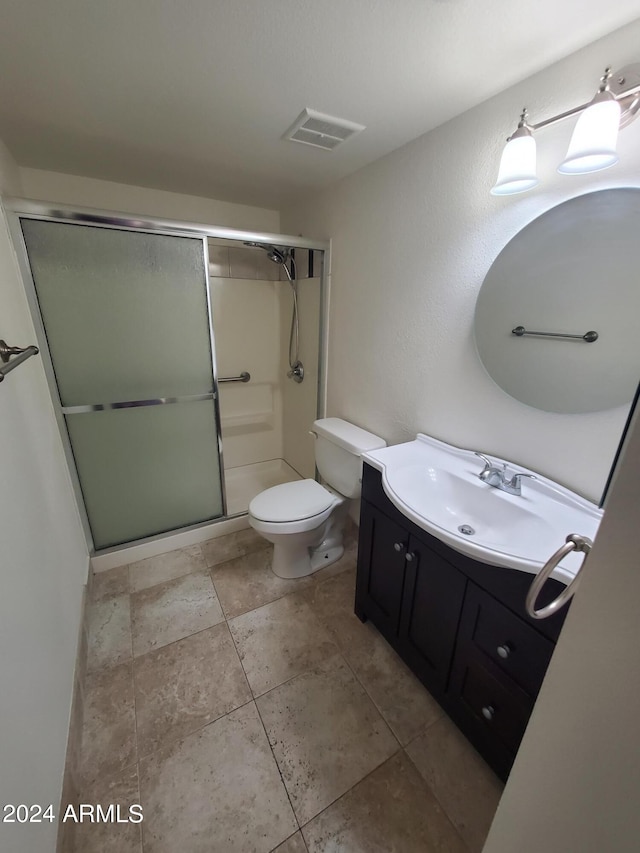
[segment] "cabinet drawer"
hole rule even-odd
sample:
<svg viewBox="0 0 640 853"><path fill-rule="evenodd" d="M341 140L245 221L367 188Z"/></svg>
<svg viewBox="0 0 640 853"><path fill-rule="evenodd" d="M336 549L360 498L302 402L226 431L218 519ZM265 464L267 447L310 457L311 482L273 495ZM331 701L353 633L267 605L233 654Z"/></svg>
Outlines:
<svg viewBox="0 0 640 853"><path fill-rule="evenodd" d="M523 694L508 688L481 664L472 654L465 660L457 661L456 681L458 686L458 697L474 720L477 726L484 729L485 738L494 739L512 755L515 756L534 704Z"/></svg>
<svg viewBox="0 0 640 853"><path fill-rule="evenodd" d="M537 696L555 645L505 607L473 584L469 583L461 629L461 642L471 644L488 656L497 667L508 676L533 699Z"/></svg>

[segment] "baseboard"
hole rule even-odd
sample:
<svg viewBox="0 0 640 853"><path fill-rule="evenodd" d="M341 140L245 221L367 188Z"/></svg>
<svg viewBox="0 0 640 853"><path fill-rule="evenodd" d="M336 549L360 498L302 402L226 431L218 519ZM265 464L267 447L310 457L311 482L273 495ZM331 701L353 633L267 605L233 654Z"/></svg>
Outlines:
<svg viewBox="0 0 640 853"><path fill-rule="evenodd" d="M58 814L59 821L56 848L56 853L75 853L75 821L62 822L62 818L68 805L72 805L76 810L79 803L81 780L80 755L84 713L84 687L86 671L88 640L86 618L90 596L92 572L89 570L87 583L83 589L81 606L82 610L79 629L68 735L61 799Z"/></svg>

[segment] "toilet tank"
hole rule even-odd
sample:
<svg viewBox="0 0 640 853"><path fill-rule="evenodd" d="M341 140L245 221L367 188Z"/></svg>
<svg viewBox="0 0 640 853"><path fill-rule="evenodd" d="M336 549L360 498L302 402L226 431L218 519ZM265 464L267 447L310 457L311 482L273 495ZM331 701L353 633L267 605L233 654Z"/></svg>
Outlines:
<svg viewBox="0 0 640 853"><path fill-rule="evenodd" d="M323 418L315 421L313 427L315 435L315 453L316 465L322 478L342 495L348 498L358 498L361 491L362 463L361 453L385 447L386 443L382 438L339 418Z"/></svg>

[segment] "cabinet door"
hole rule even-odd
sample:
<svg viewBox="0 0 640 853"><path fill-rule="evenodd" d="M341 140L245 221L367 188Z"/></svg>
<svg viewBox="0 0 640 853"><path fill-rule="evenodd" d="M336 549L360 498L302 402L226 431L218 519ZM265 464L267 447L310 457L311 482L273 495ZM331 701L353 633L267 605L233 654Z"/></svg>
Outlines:
<svg viewBox="0 0 640 853"><path fill-rule="evenodd" d="M402 600L405 569L405 558L409 537L405 529L363 501L362 506L359 539L357 586L356 595L356 613L361 619L370 618L383 634L393 642L397 636Z"/></svg>
<svg viewBox="0 0 640 853"><path fill-rule="evenodd" d="M410 537L406 558L406 574L399 637L402 656L426 686L438 693L445 690L454 647L467 579L459 571L415 537Z"/></svg>

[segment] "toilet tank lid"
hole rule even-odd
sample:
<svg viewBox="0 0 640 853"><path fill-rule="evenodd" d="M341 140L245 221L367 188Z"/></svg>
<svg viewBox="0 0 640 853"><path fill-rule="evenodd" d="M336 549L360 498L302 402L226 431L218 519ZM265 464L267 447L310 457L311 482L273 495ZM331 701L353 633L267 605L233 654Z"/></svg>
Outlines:
<svg viewBox="0 0 640 853"><path fill-rule="evenodd" d="M314 430L318 436L322 436L350 452L359 455L365 452L381 448L386 446L386 441L378 436L337 417L331 417L314 421Z"/></svg>

